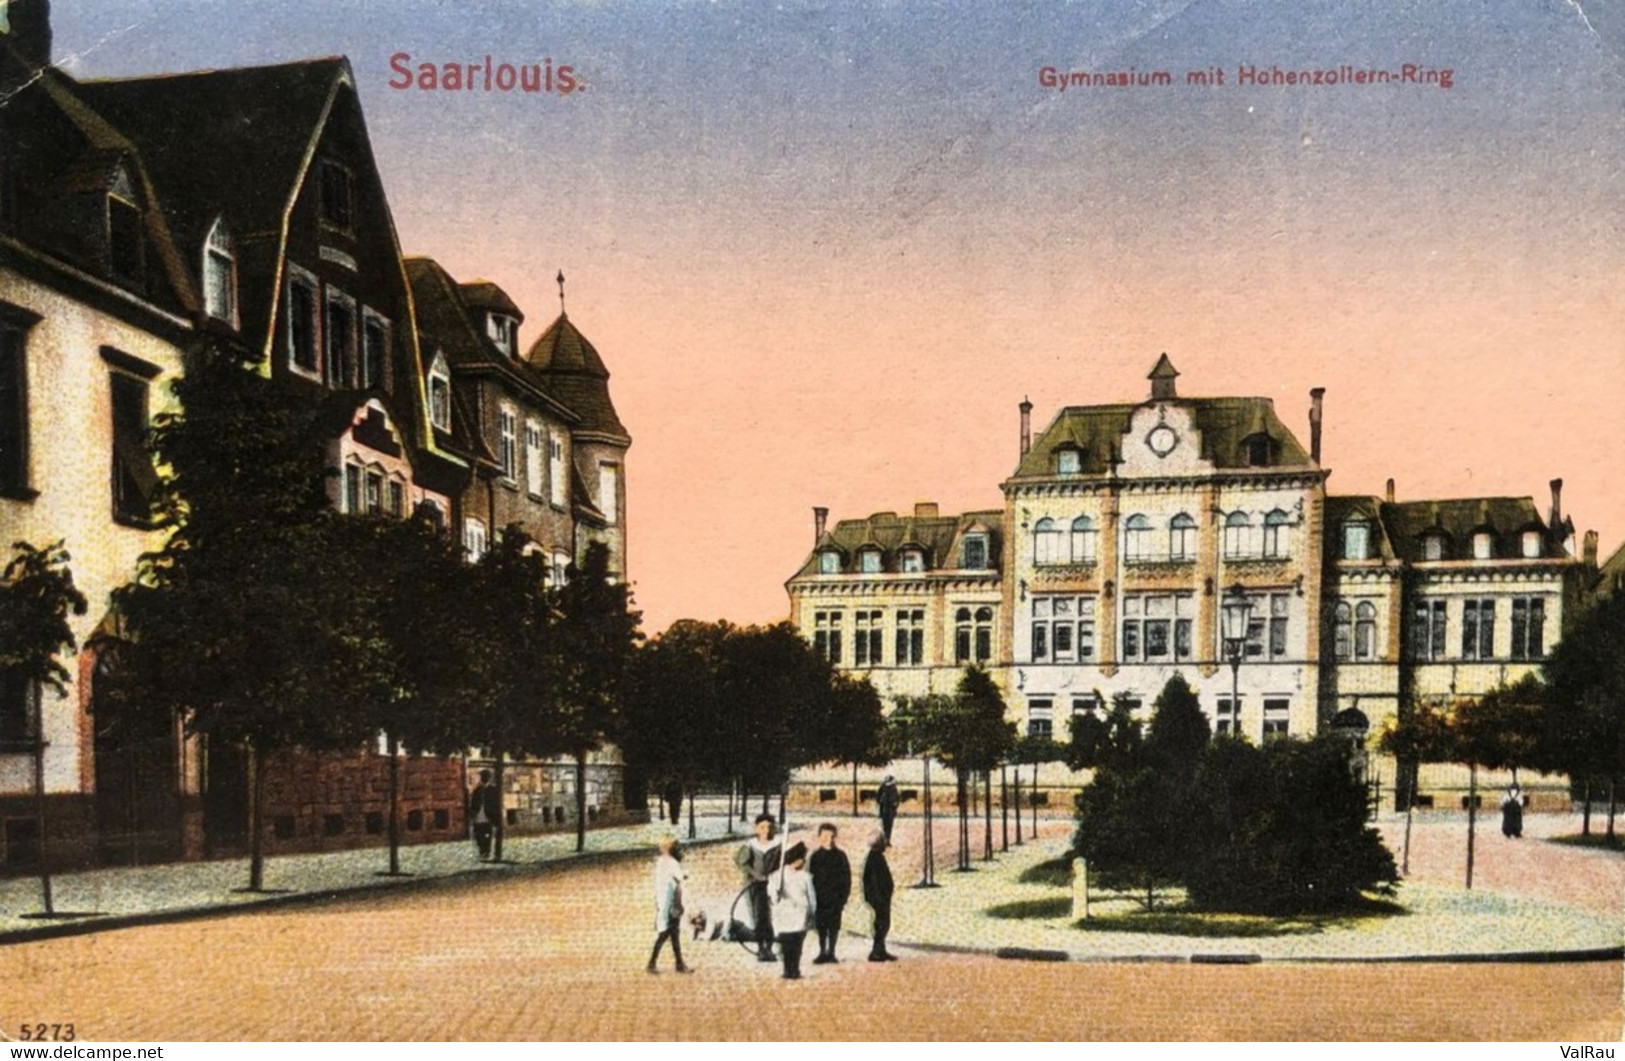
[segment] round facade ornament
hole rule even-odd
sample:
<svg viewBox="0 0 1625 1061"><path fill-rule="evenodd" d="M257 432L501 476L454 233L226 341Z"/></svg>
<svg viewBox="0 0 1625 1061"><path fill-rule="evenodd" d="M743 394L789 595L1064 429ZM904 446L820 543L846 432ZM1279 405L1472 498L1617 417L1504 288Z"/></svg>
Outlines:
<svg viewBox="0 0 1625 1061"><path fill-rule="evenodd" d="M1147 447L1160 459L1165 458L1175 450L1179 443L1179 434L1165 423L1159 423L1148 432L1146 439Z"/></svg>

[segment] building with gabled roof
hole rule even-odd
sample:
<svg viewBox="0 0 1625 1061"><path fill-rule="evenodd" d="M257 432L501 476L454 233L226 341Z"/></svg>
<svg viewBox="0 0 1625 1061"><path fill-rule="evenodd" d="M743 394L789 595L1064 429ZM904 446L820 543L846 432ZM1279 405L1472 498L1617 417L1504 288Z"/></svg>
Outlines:
<svg viewBox="0 0 1625 1061"><path fill-rule="evenodd" d="M1176 672L1195 689L1217 732L1236 731L1253 741L1331 731L1376 733L1411 702L1475 697L1537 669L1570 619L1596 568L1594 537L1583 557L1572 554L1573 523L1562 514L1559 479L1545 519L1528 496L1396 501L1391 480L1386 497L1328 494L1320 460L1323 390L1310 391L1307 447L1287 427L1268 398L1182 397L1172 361L1164 353L1150 371L1150 393L1142 402L1063 407L1034 438L1029 401L1020 405L1020 447L1001 513L975 514L996 530L985 576L957 592L985 597L993 623L988 657L956 652L955 602L923 592L934 577L949 583L964 572L940 569L967 517L943 520L927 505L910 520L885 512L826 531L820 508L815 546L788 585L792 620L839 668L869 676L884 693L949 692L966 662L984 664L997 679L1023 732L1066 740L1068 719L1120 698L1145 709ZM898 632L917 615L923 620L923 659Z"/></svg>

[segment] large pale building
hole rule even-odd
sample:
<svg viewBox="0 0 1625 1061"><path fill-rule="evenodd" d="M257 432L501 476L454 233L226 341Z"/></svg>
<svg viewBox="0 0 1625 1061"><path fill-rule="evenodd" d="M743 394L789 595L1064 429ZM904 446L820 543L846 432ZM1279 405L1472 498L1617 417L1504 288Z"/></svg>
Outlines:
<svg viewBox="0 0 1625 1061"><path fill-rule="evenodd" d="M1003 484L1004 510L942 517L933 505L917 506L913 519L882 513L825 529L821 508L814 551L788 585L792 621L840 668L868 676L885 697L950 690L966 663L984 664L998 680L1022 732L1067 738L1070 717L1123 697L1145 709L1177 672L1194 687L1217 732L1237 730L1253 741L1347 727L1373 734L1407 702L1473 697L1536 669L1555 644L1596 561L1569 553L1573 525L1561 515L1558 480L1547 520L1527 496L1397 502L1390 482L1387 497L1329 496L1320 456L1322 390L1310 392L1306 448L1265 398L1181 397L1174 367L1165 354L1150 373L1150 394L1140 403L1064 407L1035 438L1024 401L1016 469ZM966 547L983 534L986 552Z"/></svg>

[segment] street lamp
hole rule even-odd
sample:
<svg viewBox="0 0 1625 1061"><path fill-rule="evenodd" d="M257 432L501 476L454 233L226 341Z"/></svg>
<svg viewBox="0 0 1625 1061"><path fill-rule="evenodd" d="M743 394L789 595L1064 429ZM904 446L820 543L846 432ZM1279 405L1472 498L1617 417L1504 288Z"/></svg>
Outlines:
<svg viewBox="0 0 1625 1061"><path fill-rule="evenodd" d="M1246 651L1251 616L1254 604L1240 584L1236 583L1231 586L1224 596L1221 610L1222 630L1225 652L1232 671L1232 696L1231 700L1232 732L1240 736L1239 679L1239 670Z"/></svg>

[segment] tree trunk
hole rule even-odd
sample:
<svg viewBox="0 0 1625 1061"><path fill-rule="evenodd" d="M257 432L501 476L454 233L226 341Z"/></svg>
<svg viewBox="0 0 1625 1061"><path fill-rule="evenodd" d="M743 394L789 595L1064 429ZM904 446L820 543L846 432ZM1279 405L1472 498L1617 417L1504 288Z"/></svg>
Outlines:
<svg viewBox="0 0 1625 1061"><path fill-rule="evenodd" d="M1584 781L1582 790L1583 798L1583 805L1582 836L1590 837L1591 809L1591 783L1589 777Z"/></svg>
<svg viewBox="0 0 1625 1061"><path fill-rule="evenodd" d="M934 818L933 814L929 756L923 756L922 760L923 776L923 788L922 877L919 887L934 887Z"/></svg>
<svg viewBox="0 0 1625 1061"><path fill-rule="evenodd" d="M858 774L858 764L855 759L852 764L852 774L853 778L852 785L853 794L852 813L855 819L860 814L860 804Z"/></svg>
<svg viewBox="0 0 1625 1061"><path fill-rule="evenodd" d="M959 825L958 842L958 871L967 871L971 870L969 849L968 802L968 790L967 779L963 770L956 766L956 793Z"/></svg>
<svg viewBox="0 0 1625 1061"><path fill-rule="evenodd" d="M1476 781L1476 764L1469 764L1470 770L1470 785L1468 803L1468 826L1466 872L1466 889L1471 890L1472 886L1474 863L1474 849L1476 818L1477 788Z"/></svg>
<svg viewBox="0 0 1625 1061"><path fill-rule="evenodd" d="M504 861L503 852L506 818L504 768L506 751L502 748L494 748L493 781L499 794L499 812L493 826L493 838L492 861L498 863Z"/></svg>
<svg viewBox="0 0 1625 1061"><path fill-rule="evenodd" d="M581 748L576 750L575 759L576 817L576 840L575 851L579 853L585 851L586 811L587 805L585 787L586 768L585 759L588 750Z"/></svg>
<svg viewBox="0 0 1625 1061"><path fill-rule="evenodd" d="M691 788L688 792L688 839L693 840L697 837L695 806L695 791Z"/></svg>
<svg viewBox="0 0 1625 1061"><path fill-rule="evenodd" d="M1021 806L1021 785L1019 764L1013 768L1013 779L1012 786L1015 804L1015 824L1016 828L1015 837L1015 843L1018 847L1023 845L1023 822Z"/></svg>
<svg viewBox="0 0 1625 1061"><path fill-rule="evenodd" d="M1402 864L1400 872L1402 878L1408 876L1409 851L1411 835L1415 797L1414 781L1409 787L1407 795L1405 828L1403 845Z"/></svg>
<svg viewBox="0 0 1625 1061"><path fill-rule="evenodd" d="M762 796L761 814L768 814L770 810L769 803L770 796L768 792L764 789Z"/></svg>
<svg viewBox="0 0 1625 1061"><path fill-rule="evenodd" d="M1035 761L1033 771L1031 793L1032 814L1031 823L1031 836L1036 842L1038 829L1038 798L1039 764Z"/></svg>
<svg viewBox="0 0 1625 1061"><path fill-rule="evenodd" d="M399 860L400 834L399 821L400 789L399 764L399 741L392 731L388 736L387 747L389 762L388 876L401 876Z"/></svg>
<svg viewBox="0 0 1625 1061"><path fill-rule="evenodd" d="M46 746L42 705L42 690L39 682L32 682L32 695L35 720L34 761L34 786L35 790L37 854L44 916L51 917L55 915L48 855L45 787L44 780L44 751Z"/></svg>
<svg viewBox="0 0 1625 1061"><path fill-rule="evenodd" d="M778 821L781 829L787 828L787 822L786 803L788 786L789 782L786 780L780 790L779 794Z"/></svg>
<svg viewBox="0 0 1625 1061"><path fill-rule="evenodd" d="M992 809L991 792L991 770L984 770L982 776L983 780L984 824L984 852L983 861L992 861L994 857L993 850L991 810Z"/></svg>
<svg viewBox="0 0 1625 1061"><path fill-rule="evenodd" d="M1006 766L1001 763L1001 797L1000 801L1001 815L1001 852L1007 852L1009 848L1009 825L1008 802L1009 786Z"/></svg>
<svg viewBox="0 0 1625 1061"><path fill-rule="evenodd" d="M1616 781L1613 777L1609 780L1609 809L1607 823L1607 839L1611 845L1616 839L1615 825L1616 815Z"/></svg>
<svg viewBox="0 0 1625 1061"><path fill-rule="evenodd" d="M250 817L250 877L248 890L254 892L263 890L264 854L263 849L263 827L264 758L258 743L250 743L249 749Z"/></svg>

